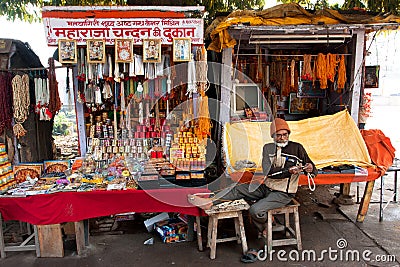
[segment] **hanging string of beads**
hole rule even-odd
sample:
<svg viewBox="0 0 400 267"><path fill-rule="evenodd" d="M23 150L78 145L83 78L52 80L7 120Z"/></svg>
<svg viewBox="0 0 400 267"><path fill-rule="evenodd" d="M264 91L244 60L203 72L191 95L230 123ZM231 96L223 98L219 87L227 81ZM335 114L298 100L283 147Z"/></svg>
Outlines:
<svg viewBox="0 0 400 267"><path fill-rule="evenodd" d="M208 68L207 63L207 55L204 46L196 50L197 68L198 66L197 73L197 78L200 96L200 102L198 106L198 125L196 134L201 141L208 136L206 135L210 135L211 122L209 113L208 104L208 98L205 93L208 89L207 72Z"/></svg>
<svg viewBox="0 0 400 267"><path fill-rule="evenodd" d="M29 77L26 73L23 76L17 75L12 79L13 99L13 107L15 124L13 127L14 134L18 139L26 134L27 132L22 125L28 117L29 113L30 100L29 91Z"/></svg>
<svg viewBox="0 0 400 267"><path fill-rule="evenodd" d="M58 83L56 77L55 71L54 58L49 58L48 62L49 66L48 72L49 90L49 104L48 108L53 117L61 108L62 104L59 96L58 87Z"/></svg>
<svg viewBox="0 0 400 267"><path fill-rule="evenodd" d="M12 87L11 85L12 77L11 73L5 72L0 72L0 134L2 133L5 128L11 128L11 123L13 115L12 110L12 100L10 96L12 93L11 91Z"/></svg>

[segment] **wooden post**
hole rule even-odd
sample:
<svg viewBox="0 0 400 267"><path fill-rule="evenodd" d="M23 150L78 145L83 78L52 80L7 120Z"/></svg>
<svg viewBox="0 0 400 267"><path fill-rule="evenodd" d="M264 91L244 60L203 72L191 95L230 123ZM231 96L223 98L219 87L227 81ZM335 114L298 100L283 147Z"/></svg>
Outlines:
<svg viewBox="0 0 400 267"><path fill-rule="evenodd" d="M232 67L232 48L225 48L222 55L221 78L221 95L220 112L219 121L223 127L225 123L230 121L230 112L231 114L230 108L231 102L230 104L232 89L232 78L231 74L232 70L231 65Z"/></svg>
<svg viewBox="0 0 400 267"><path fill-rule="evenodd" d="M365 218L365 216L368 210L374 186L375 180L371 180L373 181L368 181L366 184L363 197L361 202L359 208L356 221L359 222L363 222Z"/></svg>
<svg viewBox="0 0 400 267"><path fill-rule="evenodd" d="M201 230L200 216L196 216L196 225L197 237L198 247L199 251L203 251L202 237Z"/></svg>
<svg viewBox="0 0 400 267"><path fill-rule="evenodd" d="M6 256L5 252L5 248L3 232L3 223L1 213L0 214L0 256L1 258L5 258Z"/></svg>
<svg viewBox="0 0 400 267"><path fill-rule="evenodd" d="M83 221L78 221L80 222L74 222L75 229L76 243L77 249L77 253L78 255L82 255L85 249L85 236L84 225Z"/></svg>
<svg viewBox="0 0 400 267"><path fill-rule="evenodd" d="M358 124L359 108L361 91L362 85L362 79L364 67L364 63L365 37L365 29L354 29L353 32L356 36L355 55L354 66L352 75L353 79L353 85L351 99L351 115L357 126Z"/></svg>
<svg viewBox="0 0 400 267"><path fill-rule="evenodd" d="M54 224L50 225L37 225L38 232L38 236L40 247L40 257L64 257L64 252L62 236L61 229L61 224Z"/></svg>
<svg viewBox="0 0 400 267"><path fill-rule="evenodd" d="M344 183L346 184L342 184L341 188L341 192L340 192L342 195L349 196L350 194L351 183Z"/></svg>

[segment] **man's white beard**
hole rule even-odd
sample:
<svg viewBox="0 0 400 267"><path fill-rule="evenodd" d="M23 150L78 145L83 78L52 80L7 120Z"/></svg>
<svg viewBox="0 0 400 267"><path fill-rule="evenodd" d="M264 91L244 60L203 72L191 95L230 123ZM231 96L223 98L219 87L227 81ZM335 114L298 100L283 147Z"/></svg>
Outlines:
<svg viewBox="0 0 400 267"><path fill-rule="evenodd" d="M277 146L282 148L287 146L289 141L285 141L287 142L281 143L275 142L275 143Z"/></svg>

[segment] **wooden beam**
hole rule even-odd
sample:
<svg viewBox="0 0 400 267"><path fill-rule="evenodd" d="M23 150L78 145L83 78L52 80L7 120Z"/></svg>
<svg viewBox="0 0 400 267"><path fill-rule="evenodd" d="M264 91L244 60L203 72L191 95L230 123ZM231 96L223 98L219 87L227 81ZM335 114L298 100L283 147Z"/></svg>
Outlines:
<svg viewBox="0 0 400 267"><path fill-rule="evenodd" d="M362 86L362 80L364 65L365 38L365 29L360 28L352 31L356 35L355 54L353 78L353 88L350 88L352 93L351 98L351 116L358 126L359 107L360 103L360 98Z"/></svg>
<svg viewBox="0 0 400 267"><path fill-rule="evenodd" d="M64 257L64 252L62 236L61 229L61 224L54 224L50 225L37 225L38 233L38 238L40 246L40 257Z"/></svg>
<svg viewBox="0 0 400 267"><path fill-rule="evenodd" d="M223 50L222 58L221 75L221 94L220 113L219 120L222 125L230 121L230 110L232 86L231 65L232 67L232 48L227 48Z"/></svg>

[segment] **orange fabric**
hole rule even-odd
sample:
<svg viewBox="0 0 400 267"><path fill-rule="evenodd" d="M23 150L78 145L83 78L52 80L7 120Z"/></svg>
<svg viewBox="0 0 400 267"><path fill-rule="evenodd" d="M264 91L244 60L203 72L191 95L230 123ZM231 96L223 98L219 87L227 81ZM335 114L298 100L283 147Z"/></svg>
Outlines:
<svg viewBox="0 0 400 267"><path fill-rule="evenodd" d="M318 174L314 179L315 184L338 184L343 183L362 182L375 180L381 176L381 172L372 167L367 169L368 171L368 175L347 174L334 173L336 174ZM261 183L265 177L257 174L253 176L253 173L247 171L244 172L235 172L230 174L231 180L235 182L246 183ZM299 179L299 185L308 185L307 176L302 174Z"/></svg>
<svg viewBox="0 0 400 267"><path fill-rule="evenodd" d="M392 164L395 157L395 149L391 143L390 139L379 129L371 129L369 130L360 130L362 136L367 146L368 151L371 159L374 164L378 166L381 171L382 176Z"/></svg>

